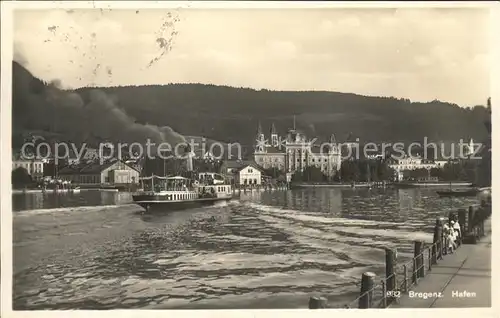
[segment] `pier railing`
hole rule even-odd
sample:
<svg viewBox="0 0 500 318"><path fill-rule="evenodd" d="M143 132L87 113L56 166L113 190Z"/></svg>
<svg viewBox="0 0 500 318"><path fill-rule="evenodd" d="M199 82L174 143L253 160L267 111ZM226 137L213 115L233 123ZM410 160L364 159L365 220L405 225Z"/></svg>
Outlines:
<svg viewBox="0 0 500 318"><path fill-rule="evenodd" d="M434 230L434 242L425 246L423 241L414 241L414 255L412 259L401 265L396 265L397 249L385 248L385 277L376 284L376 274L372 272L366 272L362 274L361 281L357 284L360 288L360 296L339 308L387 308L401 296L409 292L423 278L432 270L433 266L439 263L450 251L448 247L449 242L443 232L444 218L437 218ZM483 207L479 208L470 206L467 217L464 209L458 211L458 220L461 227L461 234L458 240L458 248L463 244L474 244L485 235L484 222L491 214L491 207ZM309 299L309 309L330 308L327 298L315 296ZM449 220L456 218L456 214L450 213Z"/></svg>
<svg viewBox="0 0 500 318"><path fill-rule="evenodd" d="M237 191L242 192L257 190L288 190L289 188L289 184L259 184L261 185L250 184L244 185L236 184L234 185L233 186L233 191Z"/></svg>

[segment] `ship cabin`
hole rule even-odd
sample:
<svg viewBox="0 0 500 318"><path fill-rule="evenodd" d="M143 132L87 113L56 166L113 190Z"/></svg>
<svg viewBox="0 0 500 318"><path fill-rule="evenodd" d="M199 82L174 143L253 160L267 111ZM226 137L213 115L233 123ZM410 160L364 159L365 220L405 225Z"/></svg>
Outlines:
<svg viewBox="0 0 500 318"><path fill-rule="evenodd" d="M161 196L168 201L177 201L194 200L202 198L212 198L225 197L232 194L232 189L230 185L224 184L214 184L214 182L201 182L180 176L168 177L152 176L148 177L144 177L140 179L142 184L143 192Z"/></svg>
<svg viewBox="0 0 500 318"><path fill-rule="evenodd" d="M201 172L203 173L198 173L198 178L200 182L200 183L204 184L217 185L222 184L226 184L228 183L222 175L217 173L211 172Z"/></svg>
<svg viewBox="0 0 500 318"><path fill-rule="evenodd" d="M194 185L191 179L185 178L180 176L168 177L162 177L153 175L149 177L144 177L140 178L144 191L160 192L167 191L194 191Z"/></svg>
<svg viewBox="0 0 500 318"><path fill-rule="evenodd" d="M198 194L194 187L193 180L179 176L171 177L162 177L153 175L149 177L144 177L140 179L144 190L144 192L152 192L156 195L165 196L164 200L165 199L169 201L177 201L194 200L198 198Z"/></svg>
<svg viewBox="0 0 500 318"><path fill-rule="evenodd" d="M198 174L199 185L198 190L201 198L212 197L222 197L227 196L232 194L232 187L225 179L221 174L210 172L203 172Z"/></svg>
<svg viewBox="0 0 500 318"><path fill-rule="evenodd" d="M232 194L232 189L231 185L226 184L220 185L203 185L203 184L198 187L198 192L200 196L200 198L214 198L231 196Z"/></svg>

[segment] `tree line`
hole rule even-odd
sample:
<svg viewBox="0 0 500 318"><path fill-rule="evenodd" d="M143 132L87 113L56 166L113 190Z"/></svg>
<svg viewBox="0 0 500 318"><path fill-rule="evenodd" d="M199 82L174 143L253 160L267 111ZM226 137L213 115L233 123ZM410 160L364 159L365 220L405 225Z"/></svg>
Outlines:
<svg viewBox="0 0 500 318"><path fill-rule="evenodd" d="M488 114L487 109L480 105L468 108L439 101L420 103L398 98L365 96L336 92L293 92L262 90L198 84L172 84L125 87L113 87L97 88L108 96L105 105L111 103L121 112L127 115L126 123L133 122L161 127L167 125L184 135L205 137L226 142L240 142L244 147L255 144L255 135L259 120L267 133L273 121L280 134L284 134L292 125L294 115L297 127L312 137L328 137L334 132L341 143L352 132L362 140L378 142L413 142L427 136L429 140L442 141L455 141L461 138L473 137L476 141L486 138L482 121ZM13 137L17 144L16 136L24 131L36 131L42 134L75 140L107 140L117 136L109 127L109 120L102 120L99 110L83 113L94 117L83 118L74 110L83 108L78 104L91 105L92 88L83 88L71 92L64 106L48 97L58 95L61 91L57 86L45 83L36 78L18 63L13 64L13 94L12 101Z"/></svg>

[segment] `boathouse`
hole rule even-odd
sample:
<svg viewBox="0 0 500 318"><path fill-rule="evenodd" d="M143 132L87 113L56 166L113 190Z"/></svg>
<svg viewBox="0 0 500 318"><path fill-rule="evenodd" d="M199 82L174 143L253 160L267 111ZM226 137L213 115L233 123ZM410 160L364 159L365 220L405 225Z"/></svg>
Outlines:
<svg viewBox="0 0 500 318"><path fill-rule="evenodd" d="M94 162L87 164L68 166L60 170L59 175L61 179L84 185L121 185L137 183L139 182L139 177L140 173L137 168L120 160L114 160L116 161L111 161L101 164L98 162Z"/></svg>

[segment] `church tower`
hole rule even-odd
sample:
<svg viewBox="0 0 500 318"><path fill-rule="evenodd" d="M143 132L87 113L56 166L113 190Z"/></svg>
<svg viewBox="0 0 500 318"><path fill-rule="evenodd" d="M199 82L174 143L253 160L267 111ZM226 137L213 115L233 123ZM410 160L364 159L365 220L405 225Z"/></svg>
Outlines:
<svg viewBox="0 0 500 318"><path fill-rule="evenodd" d="M278 136L274 123L272 123L271 132L271 145L274 147L278 147L279 143Z"/></svg>
<svg viewBox="0 0 500 318"><path fill-rule="evenodd" d="M468 157L474 154L475 149L475 145L473 140L474 139L470 138L468 139L468 143L464 144L463 147L464 152L463 155L466 155L464 156Z"/></svg>
<svg viewBox="0 0 500 318"><path fill-rule="evenodd" d="M475 144L472 138L471 137L469 142L468 149L468 156L470 156L474 155L475 151Z"/></svg>
<svg viewBox="0 0 500 318"><path fill-rule="evenodd" d="M258 152L262 153L266 150L264 149L266 142L265 137L263 131L262 133L262 129L260 121L259 120L258 126L256 140L256 144L255 151Z"/></svg>
<svg viewBox="0 0 500 318"><path fill-rule="evenodd" d="M337 143L336 138L334 134L333 133L330 137L329 142L329 152L330 154L338 152L337 151Z"/></svg>

